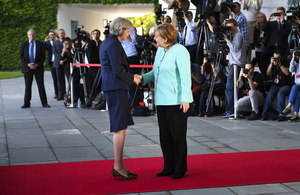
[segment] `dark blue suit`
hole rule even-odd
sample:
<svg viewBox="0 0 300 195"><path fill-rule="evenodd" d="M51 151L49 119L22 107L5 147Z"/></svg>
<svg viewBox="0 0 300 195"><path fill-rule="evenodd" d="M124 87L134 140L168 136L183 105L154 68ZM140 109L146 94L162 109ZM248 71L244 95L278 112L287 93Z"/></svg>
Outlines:
<svg viewBox="0 0 300 195"><path fill-rule="evenodd" d="M53 81L54 91L55 95L58 95L58 85L56 69L53 67L52 56L53 52L51 51L53 51L52 44L50 42L46 42L48 43L45 43L45 47L47 51L48 55L47 53L47 64L45 64L50 66L50 68Z"/></svg>
<svg viewBox="0 0 300 195"><path fill-rule="evenodd" d="M120 42L116 36L111 35L102 43L100 51L101 71L100 78L102 82L102 86L101 88L104 92L108 107L110 119L110 132L116 132L127 128L128 125L134 125L131 115L129 102L127 94L130 89L129 85L133 83L134 76L128 73L129 63L125 52Z"/></svg>
<svg viewBox="0 0 300 195"><path fill-rule="evenodd" d="M22 73L24 73L25 84L25 88L24 105L29 106L30 106L31 96L32 91L31 91L33 79L33 75L34 75L36 80L42 105L46 105L47 103L47 98L44 85L44 68L43 64L45 60L45 46L43 42L36 40L36 47L35 49L36 55L34 63L38 64L38 67L35 69L31 69L28 67L28 63L30 63L29 50L29 41L26 41L22 43L20 53L20 59L22 63Z"/></svg>
<svg viewBox="0 0 300 195"><path fill-rule="evenodd" d="M100 78L102 79L102 91L111 91L121 89L129 91L130 90L129 85L133 83L133 75L129 74L127 71L130 65L125 52L119 40L115 36L109 35L109 37L105 40L101 46L100 52L101 70L101 74Z"/></svg>

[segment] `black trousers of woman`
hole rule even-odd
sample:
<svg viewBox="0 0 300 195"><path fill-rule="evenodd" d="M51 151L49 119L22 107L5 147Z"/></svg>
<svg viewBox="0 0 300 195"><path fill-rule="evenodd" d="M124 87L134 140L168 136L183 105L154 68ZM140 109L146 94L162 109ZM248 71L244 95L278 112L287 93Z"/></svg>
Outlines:
<svg viewBox="0 0 300 195"><path fill-rule="evenodd" d="M157 113L159 128L160 142L163 154L164 162L164 171L171 173L185 173L187 170L187 140L186 142L187 124L188 112L184 114L182 109L180 109L180 105L176 105L174 106L157 106Z"/></svg>

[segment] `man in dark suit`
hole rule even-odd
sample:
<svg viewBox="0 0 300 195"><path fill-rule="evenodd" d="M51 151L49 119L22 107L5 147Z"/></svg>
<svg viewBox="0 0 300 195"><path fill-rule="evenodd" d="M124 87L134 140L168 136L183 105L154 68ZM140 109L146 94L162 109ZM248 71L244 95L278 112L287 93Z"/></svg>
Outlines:
<svg viewBox="0 0 300 195"><path fill-rule="evenodd" d="M57 100L64 100L64 96L66 96L66 92L65 75L67 70L65 70L63 64L60 64L60 62L62 50L64 47L63 39L65 38L65 31L62 29L61 28L58 32L58 34L59 40L54 41L53 46L53 51L54 57L53 68L55 68L56 69L58 82L59 88L59 98L58 96Z"/></svg>
<svg viewBox="0 0 300 195"><path fill-rule="evenodd" d="M194 21L197 22L198 20L198 15L201 14L206 11L208 13L214 13L213 11L217 3L216 0L191 0L191 4L192 2L196 7L196 12Z"/></svg>
<svg viewBox="0 0 300 195"><path fill-rule="evenodd" d="M282 15L278 16L277 17L277 21L269 21L274 18L274 13L270 14L270 15L266 23L263 25L262 30L266 32L270 32L270 35L268 43L265 49L261 54L261 63L262 67L261 72L263 77L266 77L266 73L270 59L276 49L280 49L286 52L282 54L284 55L287 54L288 48L288 37L291 31L291 26L289 22L284 19L285 13L285 8L281 7L279 7L276 11Z"/></svg>
<svg viewBox="0 0 300 195"><path fill-rule="evenodd" d="M100 64L99 53L100 47L98 51L98 48L97 43L95 40L91 40L88 32L86 32L86 35L83 39L85 43L83 53L84 51L84 57L85 61L83 61L87 64ZM99 67L88 67L87 70L86 84L87 90L89 96L92 89L92 86L96 77Z"/></svg>
<svg viewBox="0 0 300 195"><path fill-rule="evenodd" d="M31 90L33 78L33 74L35 77L38 87L41 102L43 106L48 108L50 107L47 102L47 98L44 85L44 69L43 64L45 60L45 47L44 43L35 39L36 38L36 34L34 30L30 29L27 33L29 40L22 43L20 53L20 59L22 63L22 73L24 73L25 84L25 88L24 105L20 108L28 108L30 107L31 95L32 91Z"/></svg>
<svg viewBox="0 0 300 195"><path fill-rule="evenodd" d="M54 95L54 99L57 99L58 97L58 85L56 69L53 67L54 55L52 52L53 50L53 44L56 39L57 41L57 37L55 35L54 31L50 30L48 35L50 35L45 38L45 47L47 51L47 58L46 65L49 65L50 67L53 82L55 97ZM48 41L50 42L47 42Z"/></svg>

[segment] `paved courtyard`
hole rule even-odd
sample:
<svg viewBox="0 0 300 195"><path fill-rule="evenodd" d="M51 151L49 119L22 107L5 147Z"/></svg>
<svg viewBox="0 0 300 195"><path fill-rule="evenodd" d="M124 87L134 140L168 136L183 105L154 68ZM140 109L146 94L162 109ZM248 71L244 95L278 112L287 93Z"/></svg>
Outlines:
<svg viewBox="0 0 300 195"><path fill-rule="evenodd" d="M22 78L0 80L0 166L31 164L69 162L113 159L112 135L109 131L109 121L108 112L81 108L65 108L62 101L54 100L52 80L49 70L45 74L45 85L49 104L52 108L43 108L40 102L36 84L34 80L31 108L22 109L25 85ZM300 149L300 133L299 122L294 123L270 121L255 121L222 119L218 116L207 118L189 117L187 138L188 144L188 154L203 154L277 150ZM152 115L147 117L134 117L135 125L129 127L127 132L124 152L125 158L155 157L162 157L158 136L158 128L156 116ZM138 193L143 195L152 194L180 195L184 194L223 195L262 194L293 195L300 194L300 180L299 182L229 187L170 191L143 193Z"/></svg>

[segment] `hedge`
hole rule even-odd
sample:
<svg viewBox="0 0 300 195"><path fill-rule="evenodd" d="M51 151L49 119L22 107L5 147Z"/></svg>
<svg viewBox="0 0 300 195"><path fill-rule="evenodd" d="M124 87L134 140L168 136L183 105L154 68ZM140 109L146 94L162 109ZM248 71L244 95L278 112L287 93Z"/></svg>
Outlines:
<svg viewBox="0 0 300 195"><path fill-rule="evenodd" d="M117 5L132 3L139 3L154 4L156 11L158 6L158 0L1 0L0 5L0 53L0 70L21 70L21 62L19 58L19 52L22 42L27 39L27 33L28 29L35 29L37 33L36 38L38 40L43 40L47 36L50 29L57 29L57 19L56 19L59 3L65 3L69 4L74 3L99 4L108 5L119 4Z"/></svg>

